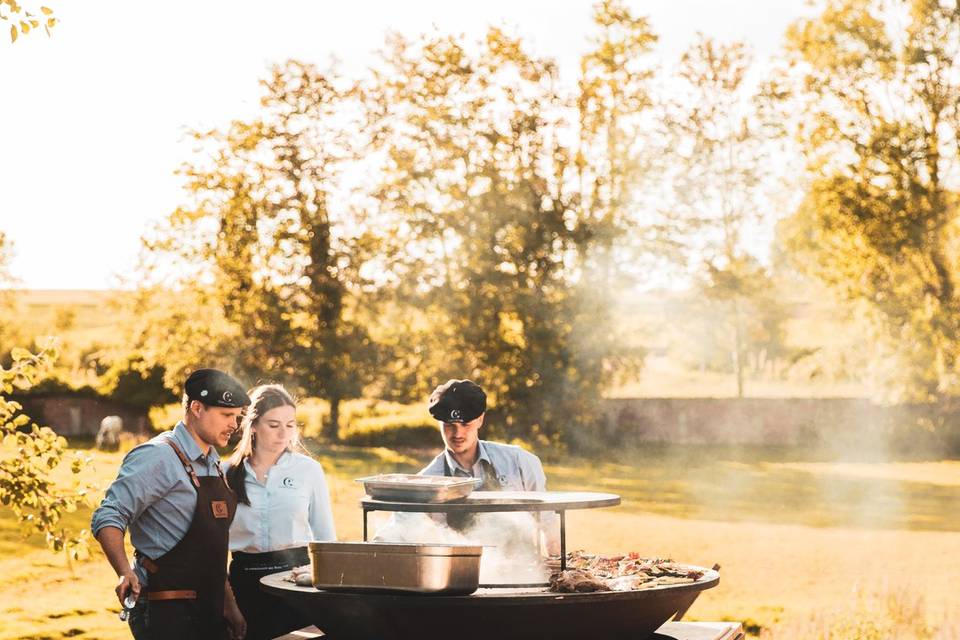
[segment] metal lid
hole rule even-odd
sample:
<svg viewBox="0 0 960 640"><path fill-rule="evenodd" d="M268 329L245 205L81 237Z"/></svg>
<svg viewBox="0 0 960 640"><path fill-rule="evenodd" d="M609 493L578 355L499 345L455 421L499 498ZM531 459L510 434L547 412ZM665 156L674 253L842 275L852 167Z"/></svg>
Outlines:
<svg viewBox="0 0 960 640"><path fill-rule="evenodd" d="M352 542L308 542L308 549L310 554L333 553L347 553L409 555L432 556L481 556L483 547L479 545L400 543Z"/></svg>

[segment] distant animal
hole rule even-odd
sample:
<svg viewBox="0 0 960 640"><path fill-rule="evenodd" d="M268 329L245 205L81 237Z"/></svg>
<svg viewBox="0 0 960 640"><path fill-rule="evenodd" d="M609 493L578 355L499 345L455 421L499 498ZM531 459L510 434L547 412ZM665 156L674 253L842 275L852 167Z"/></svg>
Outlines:
<svg viewBox="0 0 960 640"><path fill-rule="evenodd" d="M96 437L96 447L101 450L110 451L115 451L119 448L120 435L123 429L123 422L121 416L111 415L103 418L100 424L100 427Z"/></svg>

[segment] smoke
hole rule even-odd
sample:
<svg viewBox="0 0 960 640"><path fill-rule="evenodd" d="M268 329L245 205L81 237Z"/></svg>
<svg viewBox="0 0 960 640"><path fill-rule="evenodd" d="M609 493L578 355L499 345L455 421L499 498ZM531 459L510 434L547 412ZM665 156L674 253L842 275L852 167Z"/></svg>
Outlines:
<svg viewBox="0 0 960 640"><path fill-rule="evenodd" d="M446 525L445 516L440 514L398 513L376 532L373 540L377 542L478 545L483 545L480 570L480 584L530 583L547 582L549 574L539 550L539 528L533 514L522 513L501 513L477 514L470 525L459 532Z"/></svg>

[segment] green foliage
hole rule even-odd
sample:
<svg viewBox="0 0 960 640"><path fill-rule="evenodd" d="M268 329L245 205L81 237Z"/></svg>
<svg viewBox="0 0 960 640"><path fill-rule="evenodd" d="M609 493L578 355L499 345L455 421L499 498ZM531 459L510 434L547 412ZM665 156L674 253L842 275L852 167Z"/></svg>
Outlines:
<svg viewBox="0 0 960 640"><path fill-rule="evenodd" d="M436 425L423 425L391 424L381 420L377 426L364 426L345 430L342 436L342 443L350 446L367 447L379 446L393 448L405 448L438 449L442 447L442 442Z"/></svg>
<svg viewBox="0 0 960 640"><path fill-rule="evenodd" d="M752 56L742 44L721 45L707 38L703 38L683 54L677 73L679 81L677 94L666 102L665 134L672 144L667 159L673 222L687 260L697 274L698 316L711 347L719 347L727 368L736 374L738 396L745 394L745 374L750 354L775 355L770 351L782 351L782 323L787 319L772 296L771 275L748 251L745 237L750 227L778 214L769 190L773 173L771 159L781 137L778 128L770 126L759 95L748 79Z"/></svg>
<svg viewBox="0 0 960 640"><path fill-rule="evenodd" d="M18 395L35 397L40 396L68 395L93 399L102 399L104 396L91 386L86 385L77 387L55 375L46 375L41 379L32 384L26 389L18 392Z"/></svg>
<svg viewBox="0 0 960 640"><path fill-rule="evenodd" d="M132 330L147 366L164 366L168 388L178 388L185 372L198 366L223 366L247 381L277 381L291 386L296 391L327 398L332 408L325 435L336 439L340 401L359 396L371 377L378 352L361 319L368 309L360 306L357 296L366 285L362 269L372 249L356 212L337 207L332 194L337 189L337 174L351 153L346 132L352 128L350 93L313 66L292 61L274 68L265 82L261 117L247 122L236 121L226 130L194 133L204 152L182 168L191 202L170 215L146 244L147 258L163 265L170 256L191 267L180 283L179 304L160 313L149 313L156 299L169 295L169 281L163 289L145 289L136 305L148 311ZM199 276L212 284L199 290L193 284Z"/></svg>
<svg viewBox="0 0 960 640"><path fill-rule="evenodd" d="M344 443L357 446L409 447L435 449L442 446L441 436L436 422L429 414L423 401L409 406L388 402L353 402L344 413L345 426L342 437Z"/></svg>
<svg viewBox="0 0 960 640"><path fill-rule="evenodd" d="M58 23L58 19L53 15L53 10L45 6L38 6L33 2L27 3L36 8L29 10L15 0L0 0L0 20L11 23L9 29L11 42L16 42L20 34L27 35L33 30L37 30L42 26L49 37L50 30Z"/></svg>
<svg viewBox="0 0 960 640"><path fill-rule="evenodd" d="M441 440L436 423L429 414L423 401L410 405L367 399L355 399L341 403L339 440L344 444L359 446L439 447ZM316 437L322 433L325 425L329 424L330 404L317 398L302 398L298 400L297 416L305 438Z"/></svg>
<svg viewBox="0 0 960 640"><path fill-rule="evenodd" d="M146 409L167 403L174 402L178 399L164 384L164 369L159 366L146 366L142 358L130 356L126 361L116 363L106 372L101 381L101 393L118 402Z"/></svg>
<svg viewBox="0 0 960 640"><path fill-rule="evenodd" d="M744 378L748 372L757 375L764 373L774 375L779 367L786 367L790 358L802 355L787 345L786 323L790 318L789 309L783 301L784 293L780 285L760 263L744 253L722 268L708 264L694 291L672 315L681 332L679 343L674 348L690 365L701 369L734 373L738 380L740 396L744 395Z"/></svg>
<svg viewBox="0 0 960 640"><path fill-rule="evenodd" d="M931 401L960 393L960 298L956 289L958 262L958 157L955 144L960 128L960 77L955 64L960 57L960 12L941 3L922 0L887 3L876 0L833 0L818 17L799 22L788 35L796 67L803 72L794 95L797 107L797 137L807 158L811 179L805 202L782 229L787 248L806 272L818 276L849 300L866 307L869 334L883 347L871 367L893 400Z"/></svg>
<svg viewBox="0 0 960 640"><path fill-rule="evenodd" d="M556 62L529 55L521 41L493 28L477 51L463 40L439 35L411 43L392 37L382 60L360 84L295 60L273 68L265 82L259 117L194 135L201 152L183 167L189 202L171 214L146 241L144 276L147 283L135 304L132 339L148 366L163 366L167 388L178 388L186 369L222 365L247 380L274 380L330 402L322 433L335 440L343 402L370 392L394 400L422 399L440 379L469 376L483 383L504 419L498 427L511 437L555 442L566 427L591 423L601 388L619 371L637 367L637 350L623 347L611 325L609 297L630 244L628 207L640 166L632 139L649 101L644 56L656 41L646 22L610 0L597 6L595 50L585 57L578 100L558 88ZM362 166L366 175L358 187L342 181L343 174ZM171 281L167 270L172 258L187 275Z"/></svg>
<svg viewBox="0 0 960 640"><path fill-rule="evenodd" d="M626 132L647 101L644 71L635 66L654 41L645 20L633 18L618 2L600 5L597 15L603 26L596 50L585 61L581 100L571 100L558 89L556 63L530 54L521 41L494 27L479 44L438 34L410 41L394 36L374 77L365 90L375 144L385 159L376 196L393 232L388 239L397 294L430 320L414 341L396 340L401 363L424 362L431 349L441 349L440 365L430 372L433 383L451 377L471 377L483 385L503 420L494 427L504 435L556 443L565 430L593 425L596 401L614 369L630 363L637 354L621 346L609 322L610 294L617 254L628 223L624 213L630 181ZM572 144L563 142L570 129L579 131ZM565 117L572 112L579 127Z"/></svg>
<svg viewBox="0 0 960 640"><path fill-rule="evenodd" d="M61 518L83 504L90 494L87 487L76 485L64 488L55 483L52 475L61 464L69 463L72 475L80 474L89 459L77 451L69 462L66 457L67 441L50 429L31 423L29 417L21 413L20 404L5 399L16 389L27 389L39 379L56 356L56 350L51 347L34 354L22 349L13 349L12 356L13 364L8 368L0 368L0 434L2 438L4 455L0 459L0 504L11 509L20 522L26 534L35 533L45 536L48 546L55 552L66 552L68 559L76 559L87 547L88 531L73 532L62 525Z"/></svg>

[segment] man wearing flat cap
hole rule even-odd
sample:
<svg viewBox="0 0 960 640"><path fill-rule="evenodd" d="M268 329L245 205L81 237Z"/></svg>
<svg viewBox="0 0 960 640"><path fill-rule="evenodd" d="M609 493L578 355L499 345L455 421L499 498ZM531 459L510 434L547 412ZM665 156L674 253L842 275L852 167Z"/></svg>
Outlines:
<svg viewBox="0 0 960 640"><path fill-rule="evenodd" d="M184 418L172 429L129 451L92 520L92 531L120 580L115 590L136 640L190 640L204 638L244 638L246 626L227 583L227 545L229 528L235 512L236 498L223 477L216 448L226 445L249 398L240 383L226 373L213 369L200 369L188 375L183 398ZM132 567L125 554L123 540L127 528L135 551Z"/></svg>
<svg viewBox="0 0 960 640"><path fill-rule="evenodd" d="M482 388L473 381L452 379L437 387L429 397L429 412L439 423L445 448L420 474L442 476L473 477L481 491L546 491L546 479L540 459L535 455L517 446L481 440L478 434L485 420L486 395ZM541 521L549 553L559 553L559 543L553 516L548 515Z"/></svg>

